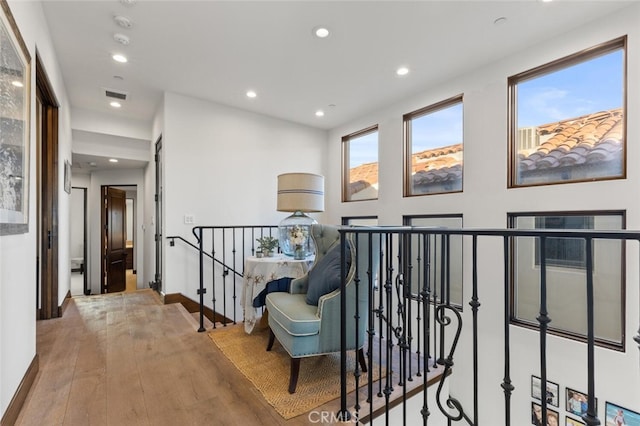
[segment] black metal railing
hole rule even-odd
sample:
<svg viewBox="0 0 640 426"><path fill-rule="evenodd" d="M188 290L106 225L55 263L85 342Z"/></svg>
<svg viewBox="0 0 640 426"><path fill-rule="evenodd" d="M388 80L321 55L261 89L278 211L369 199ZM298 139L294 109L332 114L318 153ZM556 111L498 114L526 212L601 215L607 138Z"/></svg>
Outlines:
<svg viewBox="0 0 640 426"><path fill-rule="evenodd" d="M530 393L530 388L516 390L512 378L514 367L512 338L514 314L512 307L514 272L513 268L514 244L520 238L534 239L541 254L551 238L584 239L586 265L584 269L587 317L586 332L584 337L586 357L587 409L582 421L591 426L602 424L597 415L595 396L595 360L596 342L594 322L593 242L601 240L640 241L640 231L468 229L399 227L342 227L339 232L358 241L380 239L379 249L361 251L355 246L358 259L355 279L358 294L366 295L368 302L367 312L356 311L356 316L342 319L342 330L351 327L365 331L368 371L362 373L356 361L354 373L356 392L350 392L347 385L347 352L341 351L341 391L339 419L353 418L366 421L383 416L386 424L411 423L407 403L410 397L422 393L422 406L418 415L425 426L437 414L449 424L460 423L479 426L482 419L480 387L483 366L479 360L481 330L491 330L493 337L501 332L501 353L495 358L502 361L500 389L504 396L504 426L510 426L521 410L512 411L512 397L516 391ZM222 298L221 312L225 317L232 308L232 321L237 322L238 290L242 285L243 262L246 257L255 254L255 239L264 235L277 235L277 226L201 226L193 228L197 243L193 244L179 237L168 237L183 241L199 252L199 283L197 291L201 304L200 331L204 331L203 320L204 294L212 290L211 307L216 313ZM552 319L548 307L548 265L544 256L539 256L538 274L539 304L535 327L538 333L539 374L542 390L547 388L548 351L549 325ZM449 376L465 373L473 388L470 396L456 397L457 389L448 390ZM497 306L502 312L497 323L487 324L488 319L483 314L483 304ZM466 288L471 290L465 300L453 294L458 280L468 281ZM542 424L546 425L549 413L546 399L541 397ZM454 278L451 265L462 264L467 274ZM400 415L390 413L397 403L402 404ZM640 327L634 339L640 345ZM498 271L488 277L486 271Z"/></svg>
<svg viewBox="0 0 640 426"><path fill-rule="evenodd" d="M448 424L460 422L475 426L480 425L479 374L483 366L479 365L479 326L488 327L482 322L481 297L494 299L501 290L502 324L487 325L494 330L502 330L503 354L495 358L503 360L502 388L504 399L504 426L512 425L511 398L516 390L511 377L513 366L511 335L514 316L512 305L514 241L521 238L536 239L539 253L546 253L546 244L551 238L584 239L586 265L584 270L587 305L585 347L586 357L587 409L581 419L589 426L603 424L598 417L595 398L596 348L594 309L594 259L593 243L600 240L640 241L640 232L628 231L448 229L399 227L351 228L343 227L341 234L355 238L376 235L384 242L379 252L357 253L369 259L377 257L381 266L377 273L377 279L371 279L372 269L358 268L356 281L361 287L359 291L368 293L370 315L357 315L353 318L344 318L343 327L367 327L369 360L370 366L375 352L380 366L377 395L373 389L374 369L370 368L367 374L366 400L371 403L363 410L359 384L362 373L356 368L356 389L349 404L346 389L347 376L346 351L341 354L342 397L338 418L372 419L384 415L386 424L401 424L396 415L392 420L389 414L395 383L400 387L400 395L396 397L402 402L402 424L407 424L406 402L411 393L407 389L407 381L422 380L423 404L420 412L423 424L427 425L433 410L428 404L428 383L431 371L440 368L439 382L435 394L435 404ZM544 256L539 256L539 303L537 321L541 389L547 389L548 345L550 316L548 306L548 266ZM470 314L450 301L451 279L449 272L452 262L462 262L465 268L471 268ZM468 362L468 355L455 353L463 339L470 350L470 366L460 369L470 373L469 382L473 384L472 396L460 400L455 397L455 389L447 393L443 389L453 371L454 361ZM503 267L502 286L489 281L480 275L479 255L488 249L498 253L494 247L496 239L502 243L502 265L490 265L489 269ZM471 250L471 263L467 264L461 253L451 253L450 238L463 238L465 250ZM546 425L549 414L546 398L541 397L541 425ZM377 396L384 399L383 409L377 409L373 402ZM432 263L434 250L440 250L437 262ZM383 284L376 299L376 281ZM640 332L633 339L640 344ZM466 317L472 324L462 324ZM479 249L479 241L486 245ZM414 371L412 359L416 359Z"/></svg>
<svg viewBox="0 0 640 426"><path fill-rule="evenodd" d="M191 230L197 242L193 243L179 236L173 236L167 237L172 247L177 239L195 249L199 254L199 280L196 292L200 304L199 315L200 325L198 331L205 332L204 316L205 307L210 308L214 314L230 319L235 324L238 319L239 299L238 292L241 288L243 280L244 261L246 257L255 255L257 243L256 239L265 236L273 236L277 238L279 228L275 225L249 225L245 226L196 226ZM205 300L205 294L211 290L212 297L209 301ZM216 321L213 321L213 327L216 328ZM219 298L222 302L220 307Z"/></svg>

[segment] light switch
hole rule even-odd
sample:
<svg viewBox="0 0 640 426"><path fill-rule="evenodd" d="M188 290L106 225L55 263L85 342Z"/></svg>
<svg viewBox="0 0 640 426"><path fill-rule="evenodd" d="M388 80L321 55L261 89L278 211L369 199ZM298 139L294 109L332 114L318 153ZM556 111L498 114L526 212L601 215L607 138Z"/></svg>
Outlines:
<svg viewBox="0 0 640 426"><path fill-rule="evenodd" d="M195 222L194 215L192 214L185 214L184 217L184 223L187 224L194 224Z"/></svg>

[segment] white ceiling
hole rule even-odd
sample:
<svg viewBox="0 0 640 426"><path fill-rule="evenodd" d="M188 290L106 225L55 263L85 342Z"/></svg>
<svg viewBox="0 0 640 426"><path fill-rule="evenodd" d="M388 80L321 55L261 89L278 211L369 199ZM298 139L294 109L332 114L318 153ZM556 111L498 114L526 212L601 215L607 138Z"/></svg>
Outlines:
<svg viewBox="0 0 640 426"><path fill-rule="evenodd" d="M438 82L469 71L598 18L633 2L629 1L524 0L516 1L278 1L151 1L147 0L75 1L44 0L44 9L72 107L114 114L150 122L165 91L175 92L323 129L330 129L421 91ZM129 94L120 111L109 107L104 88ZM325 24L332 32L327 39L314 38L312 28ZM134 25L129 30L118 26L113 18L118 15L128 17ZM130 60L125 64L114 63L110 54L123 52ZM116 32L129 36L130 44L124 47L113 39ZM399 65L410 67L410 74L398 78L394 72ZM258 97L250 100L244 95L248 89L256 90ZM314 116L317 109L325 110L324 118ZM508 18L501 26L493 23L500 17Z"/></svg>

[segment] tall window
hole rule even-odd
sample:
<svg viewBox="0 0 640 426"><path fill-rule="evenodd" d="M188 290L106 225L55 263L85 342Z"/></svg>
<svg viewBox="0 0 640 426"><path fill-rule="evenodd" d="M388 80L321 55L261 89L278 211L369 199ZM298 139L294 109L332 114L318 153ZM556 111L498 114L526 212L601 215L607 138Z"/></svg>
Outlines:
<svg viewBox="0 0 640 426"><path fill-rule="evenodd" d="M410 276L411 282L411 290L413 294L419 294L427 281L431 297L435 296L438 301L448 302L462 309L463 301L462 235L451 235L447 238L437 234L433 234L424 238L420 235L412 235L410 243L410 250L408 255L411 268ZM404 224L409 226L424 227L462 228L462 215L450 215L404 216ZM443 257L443 246L448 256Z"/></svg>
<svg viewBox="0 0 640 426"><path fill-rule="evenodd" d="M369 128L353 133L342 138L343 154L342 201L356 201L378 199L378 127L376 125Z"/></svg>
<svg viewBox="0 0 640 426"><path fill-rule="evenodd" d="M540 281L541 255L546 257L547 307L551 322L548 327L552 332L582 339L587 333L586 251L586 241L581 238L570 238L548 237L545 243L545 254L541 253L540 239L531 237L518 237L513 240L511 266L513 280L512 319L514 323L534 327L538 326L537 317L540 311ZM624 331L624 287L623 283L624 257L624 243L620 241L599 239L594 239L592 244L594 293L595 335L598 343L618 348L622 348ZM523 229L574 229L619 230L626 228L624 212L590 212L580 213L568 212L509 214L509 227Z"/></svg>
<svg viewBox="0 0 640 426"><path fill-rule="evenodd" d="M510 141L509 186L514 187L622 178L626 176L625 72L626 36L517 75L509 78L509 137Z"/></svg>
<svg viewBox="0 0 640 426"><path fill-rule="evenodd" d="M350 217L342 217L342 225L366 226L378 226L378 220L377 216L352 216Z"/></svg>
<svg viewBox="0 0 640 426"><path fill-rule="evenodd" d="M462 192L463 162L463 111L462 94L455 97L404 115L405 176L404 195L409 196L455 192Z"/></svg>

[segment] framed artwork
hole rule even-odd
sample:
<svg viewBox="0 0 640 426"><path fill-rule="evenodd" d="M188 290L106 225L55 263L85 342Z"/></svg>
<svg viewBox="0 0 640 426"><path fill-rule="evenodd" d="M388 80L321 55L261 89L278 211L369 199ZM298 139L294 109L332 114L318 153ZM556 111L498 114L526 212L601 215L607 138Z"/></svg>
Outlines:
<svg viewBox="0 0 640 426"><path fill-rule="evenodd" d="M586 424L583 422L567 416L566 418L565 416L565 426L582 426Z"/></svg>
<svg viewBox="0 0 640 426"><path fill-rule="evenodd" d="M587 394L574 390L570 388L566 388L566 411L577 416L582 416L587 413L587 402L588 398ZM596 415L597 413L597 398L595 399L596 407Z"/></svg>
<svg viewBox="0 0 640 426"><path fill-rule="evenodd" d="M559 385L551 381L547 381L546 388L545 396L547 404L555 407L559 407ZM541 387L541 378L536 376L531 375L531 396L535 399L541 401L542 396Z"/></svg>
<svg viewBox="0 0 640 426"><path fill-rule="evenodd" d="M605 408L606 415L605 426L640 426L640 413L628 409L607 401Z"/></svg>
<svg viewBox="0 0 640 426"><path fill-rule="evenodd" d="M69 195L71 192L71 163L67 160L65 160L64 169L64 191L68 193Z"/></svg>
<svg viewBox="0 0 640 426"><path fill-rule="evenodd" d="M30 56L6 0L0 0L0 143L0 235L28 233L29 169L30 87Z"/></svg>
<svg viewBox="0 0 640 426"><path fill-rule="evenodd" d="M541 405L535 402L531 402L531 423L536 426L559 426L559 414L557 411L547 408L547 421L546 425L543 424L542 417L542 409Z"/></svg>

